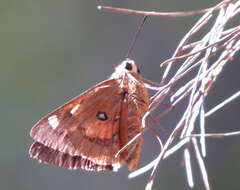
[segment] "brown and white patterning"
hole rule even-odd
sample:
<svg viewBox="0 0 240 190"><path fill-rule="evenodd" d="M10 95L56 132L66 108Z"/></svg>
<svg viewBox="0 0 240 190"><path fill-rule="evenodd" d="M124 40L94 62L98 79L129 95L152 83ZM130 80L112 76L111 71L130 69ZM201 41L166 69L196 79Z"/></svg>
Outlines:
<svg viewBox="0 0 240 190"><path fill-rule="evenodd" d="M106 80L92 87L49 114L36 123L31 130L30 135L35 141L32 145L29 151L30 156L44 162L71 169L75 169L79 168L96 171L105 170L117 171L123 163L127 163L130 170L137 167L141 151L142 137L140 137L128 147L125 151L121 152L119 156L115 157L116 153L138 133L141 131L141 121L148 108L149 100L147 90L138 69L133 60L127 59L117 66L114 73Z"/></svg>

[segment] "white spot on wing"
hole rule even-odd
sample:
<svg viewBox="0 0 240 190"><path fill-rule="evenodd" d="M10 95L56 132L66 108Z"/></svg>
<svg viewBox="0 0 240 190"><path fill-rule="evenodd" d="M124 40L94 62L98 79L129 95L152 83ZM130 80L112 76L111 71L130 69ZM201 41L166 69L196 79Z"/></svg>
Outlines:
<svg viewBox="0 0 240 190"><path fill-rule="evenodd" d="M52 115L54 116L50 116L48 119L48 122L50 126L54 129L56 129L59 124L59 121L56 115Z"/></svg>
<svg viewBox="0 0 240 190"><path fill-rule="evenodd" d="M77 111L80 105L78 104L72 108L70 112L72 115Z"/></svg>

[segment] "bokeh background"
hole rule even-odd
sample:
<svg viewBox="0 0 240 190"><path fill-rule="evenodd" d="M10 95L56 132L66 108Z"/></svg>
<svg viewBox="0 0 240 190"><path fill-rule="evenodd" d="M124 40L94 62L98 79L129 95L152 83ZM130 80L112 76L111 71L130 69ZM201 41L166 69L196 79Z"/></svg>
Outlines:
<svg viewBox="0 0 240 190"><path fill-rule="evenodd" d="M102 12L97 10L98 5L103 5L146 10L177 11L184 11L204 8L217 4L218 0L203 0L199 1L185 0L130 0L115 1L111 0L24 0L0 0L0 7L0 144L0 190L48 190L77 190L97 190L144 189L149 173L132 180L127 179L128 171L125 166L117 173L106 172L102 173L87 172L82 170L72 171L48 165L40 164L35 160L28 158L28 148L33 141L29 136L29 131L34 123L47 113L94 84L103 80L110 75L116 65L125 55L140 19L138 16ZM170 57L179 41L199 17L179 18L164 18L156 17L148 20L137 42L132 55L145 77L156 81L160 79L161 68L159 66L160 62ZM207 150L208 154L206 161L210 182L213 188L219 190L229 189L234 190L240 189L239 179L240 175L240 137L232 137L223 139L207 139ZM183 155L179 153L166 160L160 169L153 189L187 189L185 171L181 164ZM226 66L224 71L209 94L206 106L210 108L232 94L239 89L239 57L236 56L234 61ZM240 102L237 100L208 119L206 124L208 132L219 132L235 130L239 129ZM159 146L150 134L145 134L141 161L140 165L144 165L153 159L159 152ZM194 164L195 189L203 189L203 184L196 164Z"/></svg>

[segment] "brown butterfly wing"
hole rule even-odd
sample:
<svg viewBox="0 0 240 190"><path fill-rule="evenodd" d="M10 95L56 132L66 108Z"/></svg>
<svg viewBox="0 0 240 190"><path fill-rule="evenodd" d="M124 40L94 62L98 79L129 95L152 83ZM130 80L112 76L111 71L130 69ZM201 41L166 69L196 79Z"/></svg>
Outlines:
<svg viewBox="0 0 240 190"><path fill-rule="evenodd" d="M69 168L82 168L90 170L113 170L112 166L120 164L119 158L115 158L115 154L119 149L119 121L122 99L122 90L119 86L119 83L114 78L103 82L93 87L41 119L31 130L30 134L37 142L34 143L30 149L30 155L42 161Z"/></svg>
<svg viewBox="0 0 240 190"><path fill-rule="evenodd" d="M72 156L66 153L63 153L57 150L55 150L44 145L38 142L34 142L29 150L31 157L35 158L42 162L53 164L58 166L63 167L70 169L75 169L80 168L88 170L99 171L104 170L108 170L112 171L113 170L117 170L112 166L114 165L100 165L93 162L86 158L84 158L80 156Z"/></svg>
<svg viewBox="0 0 240 190"><path fill-rule="evenodd" d="M141 131L141 119L147 110L148 104L148 96L147 91L141 79L141 76L136 74L135 76L129 75L124 75L114 79L110 79L98 84L41 119L32 129L30 134L36 141L29 150L31 156L45 162L72 169L81 168L89 170L113 170L117 171L121 164L125 162L129 165L129 169L133 169L137 167L138 161L140 157L142 138L138 139L133 143L116 159L115 154L130 140Z"/></svg>

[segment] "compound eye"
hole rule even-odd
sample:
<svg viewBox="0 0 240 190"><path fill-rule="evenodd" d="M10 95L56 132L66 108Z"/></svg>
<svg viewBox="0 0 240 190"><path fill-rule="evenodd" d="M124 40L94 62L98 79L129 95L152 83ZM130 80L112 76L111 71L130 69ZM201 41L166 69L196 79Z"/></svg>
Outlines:
<svg viewBox="0 0 240 190"><path fill-rule="evenodd" d="M131 66L133 65L128 62L126 62L125 69L126 69L130 71L131 71L133 67Z"/></svg>
<svg viewBox="0 0 240 190"><path fill-rule="evenodd" d="M140 70L141 69L137 68L137 73L140 74Z"/></svg>

